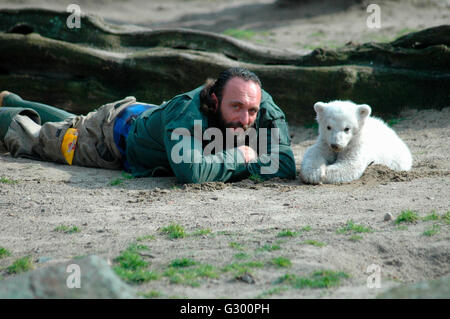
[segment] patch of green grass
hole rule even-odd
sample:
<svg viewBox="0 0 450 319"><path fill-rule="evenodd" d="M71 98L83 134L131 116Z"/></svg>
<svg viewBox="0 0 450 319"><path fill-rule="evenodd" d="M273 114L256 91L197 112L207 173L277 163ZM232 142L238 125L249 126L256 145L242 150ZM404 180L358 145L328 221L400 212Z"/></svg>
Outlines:
<svg viewBox="0 0 450 319"><path fill-rule="evenodd" d="M353 235L349 237L349 240L355 242L360 241L358 240L362 240L363 237L359 235Z"/></svg>
<svg viewBox="0 0 450 319"><path fill-rule="evenodd" d="M430 237L435 235L439 232L440 228L440 226L436 224L432 226L432 228L425 231L424 231L423 235L426 236Z"/></svg>
<svg viewBox="0 0 450 319"><path fill-rule="evenodd" d="M206 229L202 229L198 230L191 234L194 236L203 236L208 235L212 233L211 229L207 228Z"/></svg>
<svg viewBox="0 0 450 319"><path fill-rule="evenodd" d="M261 176L260 176L256 174L251 174L253 175L250 175L249 179L255 183L262 183L264 181Z"/></svg>
<svg viewBox="0 0 450 319"><path fill-rule="evenodd" d="M81 231L77 226L72 226L72 227L64 225L60 225L55 228L54 227L54 231L58 232L62 232L68 234L77 233Z"/></svg>
<svg viewBox="0 0 450 319"><path fill-rule="evenodd" d="M301 243L304 244L311 245L315 246L320 247L326 246L326 243L317 241L315 240L307 240Z"/></svg>
<svg viewBox="0 0 450 319"><path fill-rule="evenodd" d="M245 259L249 259L251 256L249 254L242 252L235 254L234 257L236 259L242 260Z"/></svg>
<svg viewBox="0 0 450 319"><path fill-rule="evenodd" d="M139 242L145 241L154 240L156 239L156 236L152 235L147 235L139 237L135 240Z"/></svg>
<svg viewBox="0 0 450 319"><path fill-rule="evenodd" d="M30 256L26 256L15 260L11 266L7 267L7 272L10 274L17 274L28 271L32 269L33 269L33 264Z"/></svg>
<svg viewBox="0 0 450 319"><path fill-rule="evenodd" d="M308 277L300 277L294 274L287 274L279 278L275 283L283 283L288 284L297 289L312 288L328 288L340 285L340 279L350 278L348 274L343 272L337 272L329 270L320 270L313 273Z"/></svg>
<svg viewBox="0 0 450 319"><path fill-rule="evenodd" d="M311 231L312 229L312 227L310 226L306 226L302 228L301 231Z"/></svg>
<svg viewBox="0 0 450 319"><path fill-rule="evenodd" d="M316 37L322 37L326 34L322 31L317 31L319 32L315 32L311 34L308 36L309 38Z"/></svg>
<svg viewBox="0 0 450 319"><path fill-rule="evenodd" d="M7 257L11 255L10 251L3 247L0 247L0 259Z"/></svg>
<svg viewBox="0 0 450 319"><path fill-rule="evenodd" d="M223 34L234 37L239 39L248 40L252 39L256 36L259 35L264 36L268 36L269 34L268 32L262 31L247 30L241 29L237 29L229 28L223 32Z"/></svg>
<svg viewBox="0 0 450 319"><path fill-rule="evenodd" d="M122 171L122 174L121 174L123 178L130 180L130 179L134 179L134 176L124 171Z"/></svg>
<svg viewBox="0 0 450 319"><path fill-rule="evenodd" d="M270 251L268 252L272 251L279 250L281 249L281 246L277 244L273 245L267 244L265 245L260 248L258 248L258 251Z"/></svg>
<svg viewBox="0 0 450 319"><path fill-rule="evenodd" d="M170 267L178 268L182 268L192 266L198 264L197 262L192 259L188 258L183 258L181 259L176 259L171 262Z"/></svg>
<svg viewBox="0 0 450 319"><path fill-rule="evenodd" d="M172 224L168 226L163 228L161 231L161 233L166 234L169 238L174 239L183 238L187 236L183 227L177 224Z"/></svg>
<svg viewBox="0 0 450 319"><path fill-rule="evenodd" d="M364 233L373 232L373 230L369 227L363 227L365 226L355 224L353 220L349 220L346 225L346 226L342 228L337 230L337 233L340 234L359 233Z"/></svg>
<svg viewBox="0 0 450 319"><path fill-rule="evenodd" d="M164 276L169 278L170 283L177 284L181 284L196 287L200 286L199 279L204 278L219 278L216 268L211 265L205 264L198 264L196 267L190 266L178 268L174 267L170 267L164 272Z"/></svg>
<svg viewBox="0 0 450 319"><path fill-rule="evenodd" d="M402 28L404 29L399 30L396 35L398 37L400 37L409 33L415 32L419 31L416 29L406 28Z"/></svg>
<svg viewBox="0 0 450 319"><path fill-rule="evenodd" d="M153 291L143 292L138 292L137 295L147 299L157 298L162 296L162 294L160 292L152 290Z"/></svg>
<svg viewBox="0 0 450 319"><path fill-rule="evenodd" d="M291 267L292 265L291 260L285 257L275 257L277 258L273 258L270 262L270 264L281 268L284 267Z"/></svg>
<svg viewBox="0 0 450 319"><path fill-rule="evenodd" d="M282 286L280 287L276 287L268 290L257 296L256 299L263 299L269 297L273 295L279 294L284 291L289 290L289 287L287 286Z"/></svg>
<svg viewBox="0 0 450 319"><path fill-rule="evenodd" d="M113 180L110 182L111 187L112 186L116 186L119 185L123 183L123 180L121 178L117 178Z"/></svg>
<svg viewBox="0 0 450 319"><path fill-rule="evenodd" d="M441 218L446 224L450 224L450 211L447 211Z"/></svg>
<svg viewBox="0 0 450 319"><path fill-rule="evenodd" d="M243 245L237 242L230 242L229 245L229 247L237 250L244 250L244 249Z"/></svg>
<svg viewBox="0 0 450 319"><path fill-rule="evenodd" d="M154 272L146 270L148 263L136 252L146 246L133 244L126 250L121 252L122 253L113 260L117 264L113 269L120 278L129 283L141 283L153 280L159 279L160 275Z"/></svg>
<svg viewBox="0 0 450 319"><path fill-rule="evenodd" d="M432 212L432 213L424 217L423 216L423 221L435 221L440 219L440 216L434 212Z"/></svg>
<svg viewBox="0 0 450 319"><path fill-rule="evenodd" d="M113 269L119 277L125 281L126 282L132 284L139 284L153 280L157 280L161 277L160 274L141 268L134 270L130 269L126 269L119 266L117 266L113 268Z"/></svg>
<svg viewBox="0 0 450 319"><path fill-rule="evenodd" d="M251 269L256 268L261 268L265 265L261 262L257 261L249 261L251 262L236 263L232 263L223 267L222 270L224 272L233 272L235 275L235 277L242 275L246 273L251 273Z"/></svg>
<svg viewBox="0 0 450 319"><path fill-rule="evenodd" d="M391 118L393 119L389 119L387 122L388 126L392 127L392 126L397 124L404 120L403 118Z"/></svg>
<svg viewBox="0 0 450 319"><path fill-rule="evenodd" d="M16 180L14 180L3 177L0 177L0 183L7 184L16 184L19 182Z"/></svg>
<svg viewBox="0 0 450 319"><path fill-rule="evenodd" d="M300 232L297 232L286 229L282 231L277 234L277 237L295 237L300 234L298 233Z"/></svg>
<svg viewBox="0 0 450 319"><path fill-rule="evenodd" d="M402 211L400 215L396 218L395 223L395 224L406 223L416 223L420 218L416 212L409 210L404 210L406 211Z"/></svg>

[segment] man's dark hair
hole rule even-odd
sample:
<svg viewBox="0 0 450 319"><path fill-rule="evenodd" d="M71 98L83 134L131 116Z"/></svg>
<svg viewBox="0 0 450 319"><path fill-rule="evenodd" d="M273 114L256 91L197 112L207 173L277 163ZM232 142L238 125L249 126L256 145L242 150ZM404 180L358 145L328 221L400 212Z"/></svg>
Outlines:
<svg viewBox="0 0 450 319"><path fill-rule="evenodd" d="M214 93L218 99L219 107L221 104L224 87L229 80L236 77L243 79L245 81L252 81L262 87L261 82L259 78L256 74L245 68L239 67L234 67L226 70L220 73L217 79L208 78L205 83L204 87L200 93L201 111L208 115L214 115L216 111L214 100L210 97Z"/></svg>

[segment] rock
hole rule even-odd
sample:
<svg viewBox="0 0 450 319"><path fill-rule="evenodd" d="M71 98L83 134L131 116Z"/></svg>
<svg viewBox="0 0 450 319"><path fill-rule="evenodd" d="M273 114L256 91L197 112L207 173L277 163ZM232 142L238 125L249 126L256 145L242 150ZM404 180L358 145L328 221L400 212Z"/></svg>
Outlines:
<svg viewBox="0 0 450 319"><path fill-rule="evenodd" d="M390 213L386 213L384 217L384 221L389 221L393 219L393 215Z"/></svg>
<svg viewBox="0 0 450 319"><path fill-rule="evenodd" d="M137 298L136 293L133 289L122 281L113 271L106 261L97 256L93 255L79 259L72 260L66 263L53 265L22 274L0 281L0 299L88 299L92 298L97 299L106 299L119 298L124 299ZM79 278L80 288L69 288L68 285L78 282L74 279L77 273L77 266L79 267ZM76 265L72 268L68 267L70 265Z"/></svg>
<svg viewBox="0 0 450 319"><path fill-rule="evenodd" d="M443 277L433 280L416 283L407 285L403 285L398 287L393 288L377 296L377 298L382 299L446 299L450 298L450 276L446 276L448 277Z"/></svg>
<svg viewBox="0 0 450 319"><path fill-rule="evenodd" d="M252 275L248 273L244 273L244 274L237 277L236 278L237 280L250 284L254 284L255 282L255 281Z"/></svg>

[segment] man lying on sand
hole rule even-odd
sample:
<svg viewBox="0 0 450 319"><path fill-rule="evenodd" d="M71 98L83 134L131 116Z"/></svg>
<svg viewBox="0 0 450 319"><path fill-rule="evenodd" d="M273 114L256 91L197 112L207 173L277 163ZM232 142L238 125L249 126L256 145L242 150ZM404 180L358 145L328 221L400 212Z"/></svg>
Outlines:
<svg viewBox="0 0 450 319"><path fill-rule="evenodd" d="M216 80L208 79L204 85L190 92L178 95L159 106L137 102L133 96L119 101L107 104L84 116L78 116L48 105L23 100L17 95L6 91L0 92L0 139L12 156L38 159L82 166L116 169L124 169L136 177L175 175L181 183L197 183L211 181L236 181L255 175L263 179L275 177L295 179L296 173L295 163L284 113L273 101L270 95L261 88L261 82L255 74L245 68L232 68L222 72Z"/></svg>

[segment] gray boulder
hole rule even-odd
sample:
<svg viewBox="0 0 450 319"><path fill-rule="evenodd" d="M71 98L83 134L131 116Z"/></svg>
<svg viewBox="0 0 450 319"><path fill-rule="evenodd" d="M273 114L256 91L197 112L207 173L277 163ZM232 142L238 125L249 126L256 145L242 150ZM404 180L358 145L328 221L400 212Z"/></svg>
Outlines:
<svg viewBox="0 0 450 319"><path fill-rule="evenodd" d="M50 298L63 299L114 299L119 298L123 299L136 298L136 292L116 275L106 261L97 256L93 255L81 259L77 259L63 264L57 264L45 267L9 278L0 281L0 299L31 299L41 298L46 299Z"/></svg>

